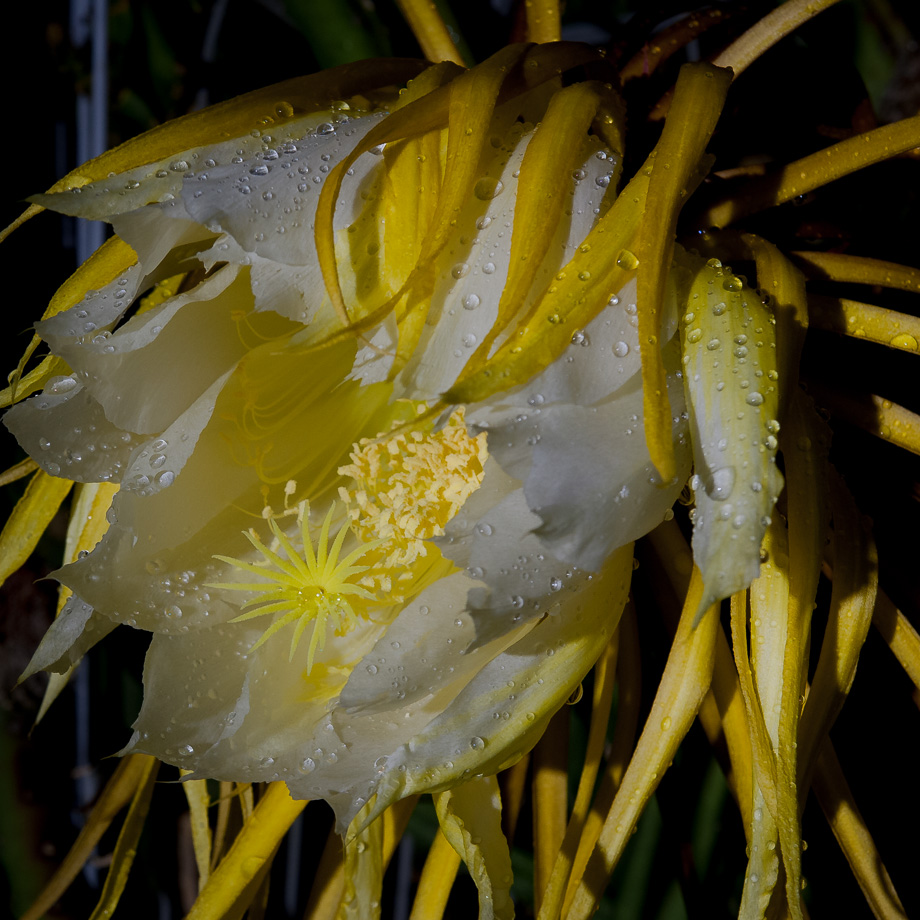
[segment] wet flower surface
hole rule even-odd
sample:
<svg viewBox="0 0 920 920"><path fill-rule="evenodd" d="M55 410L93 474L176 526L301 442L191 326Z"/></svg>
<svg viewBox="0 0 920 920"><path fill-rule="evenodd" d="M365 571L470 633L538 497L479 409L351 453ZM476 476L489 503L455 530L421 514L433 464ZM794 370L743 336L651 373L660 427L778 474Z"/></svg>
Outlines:
<svg viewBox="0 0 920 920"><path fill-rule="evenodd" d="M641 378L634 288L627 286L572 341L562 357L530 382L437 418L430 411L495 327L508 276L520 169L535 130L507 114L487 126L493 142L427 282L432 298L414 350L397 367L399 324L389 315L357 337L328 341L341 325L324 290L311 238L321 184L386 115L294 120L269 137L195 152L79 188L64 208L106 216L139 257L120 278L40 326L40 334L74 370L9 412L7 422L49 474L121 482L101 544L57 575L74 592L32 665L65 669L116 624L123 623L154 633L145 668L145 702L127 751L146 751L204 777L264 782L283 778L296 796L330 800L345 827L373 794L380 810L401 795L439 787L513 761L536 739L547 718L584 675L611 634L628 589L632 541L656 524L681 488L678 480L661 490L642 433ZM333 223L342 282L351 309L400 283L381 272L394 229L379 218L401 155L376 148L358 158L343 178ZM586 135L577 171L559 177L566 205L519 312L553 280L607 209L616 159ZM676 348L669 369L684 475L689 461ZM184 288L132 312L136 297L179 270L188 273ZM137 209L137 188L162 200Z"/></svg>
<svg viewBox="0 0 920 920"><path fill-rule="evenodd" d="M665 38L616 73L604 54L559 38L555 4L527 6L529 38L468 69L427 5L405 4L431 64L401 60L350 65L254 93L163 126L80 167L33 204L109 223L116 234L58 291L4 397L5 423L31 458L21 471L38 471L1 537L21 553L76 483L57 615L26 672L53 671L49 702L86 652L120 624L148 634L143 702L107 796L132 804L110 878L127 875L160 760L182 772L202 889L190 916L215 920L253 906L283 836L310 799L330 804L345 852L317 885L345 917L379 916L383 872L419 793L432 793L438 823L413 916L443 915L442 884L466 861L484 918L513 916L510 845L533 746L534 908L544 920L590 916L656 788L695 719L704 726L738 804L748 848L740 917L803 916L802 808L812 785L876 914L904 915L844 781L827 733L849 691L872 616L908 674L920 674L920 638L878 589L874 543L827 458L827 427L797 383L806 326L831 322L805 285L814 279L920 289L916 272L903 266L825 253L787 255L755 233L720 228L920 142L914 120L844 140L761 181L758 167L715 172L709 148L732 82L777 34L816 12L795 0L708 63L688 64L649 116L651 143L627 160L625 104L617 86L654 70ZM673 640L639 739L639 650L631 590L642 615L660 610ZM593 667L591 723L572 813L558 731ZM847 300L856 333L902 350L916 350L915 320ZM916 449L910 412L879 402L906 447ZM677 48L718 17L699 16L666 32ZM834 580L814 645L811 624L821 578ZM224 847L231 799L241 801L242 830ZM220 780L219 816L209 822L209 780ZM677 218L700 185L703 202L684 226ZM51 351L36 367L27 362L41 339ZM753 175L741 196L720 184ZM630 585L641 557L645 587ZM606 737L616 687L616 726Z"/></svg>

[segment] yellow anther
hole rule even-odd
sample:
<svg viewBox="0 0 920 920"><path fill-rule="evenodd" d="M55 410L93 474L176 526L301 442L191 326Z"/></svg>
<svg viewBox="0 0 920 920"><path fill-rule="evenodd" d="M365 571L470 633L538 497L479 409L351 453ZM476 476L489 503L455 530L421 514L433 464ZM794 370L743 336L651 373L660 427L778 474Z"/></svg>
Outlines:
<svg viewBox="0 0 920 920"><path fill-rule="evenodd" d="M393 576L402 583L411 577L408 568L434 550L425 540L444 534L444 527L482 482L484 465L488 455L485 433L471 438L464 423L464 409L454 411L444 428L435 432L401 428L391 438L363 439L351 454L351 463L338 469L339 474L354 479L353 488L339 488L340 497L346 502L355 531L361 539L380 539L380 554L386 558L363 581L381 590L384 572L391 583Z"/></svg>

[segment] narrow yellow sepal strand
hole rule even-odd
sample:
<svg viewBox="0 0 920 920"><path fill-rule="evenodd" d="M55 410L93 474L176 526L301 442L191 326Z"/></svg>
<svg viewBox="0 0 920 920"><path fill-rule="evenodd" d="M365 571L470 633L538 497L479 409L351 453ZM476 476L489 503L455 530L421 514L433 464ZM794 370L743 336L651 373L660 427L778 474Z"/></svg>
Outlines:
<svg viewBox="0 0 920 920"><path fill-rule="evenodd" d="M310 891L310 896L304 915L304 920L331 920L335 918L345 890L344 865L344 849L342 840L333 827L330 831L316 870L316 876Z"/></svg>
<svg viewBox="0 0 920 920"><path fill-rule="evenodd" d="M464 62L448 29L433 0L397 0L400 10L407 21L426 58L433 62L449 61L463 66Z"/></svg>
<svg viewBox="0 0 920 920"><path fill-rule="evenodd" d="M697 625L693 624L703 591L702 578L695 568L675 639L647 721L619 791L608 814L594 853L576 890L567 916L568 920L586 920L594 913L599 898L630 837L638 819L694 719L711 681L718 616L716 606L710 608ZM543 917L555 916L559 907L545 902Z"/></svg>
<svg viewBox="0 0 920 920"><path fill-rule="evenodd" d="M875 544L842 481L832 474L830 489L833 521L832 539L834 576L829 611L819 658L802 713L799 727L798 768L801 806L810 783L811 774L822 744L845 701L854 680L858 659L872 620L878 588L878 560Z"/></svg>
<svg viewBox="0 0 920 920"><path fill-rule="evenodd" d="M746 834L750 831L753 765L747 719L738 676L731 648L724 632L720 627L716 639L715 662L711 687L700 709L699 719L713 747L717 748L724 741L728 749L731 769L725 776L730 789L736 798ZM693 565L692 552L676 521L672 520L661 523L649 536L649 542L654 549L660 568L670 584L675 597L684 597L687 592Z"/></svg>
<svg viewBox="0 0 920 920"><path fill-rule="evenodd" d="M786 573L766 563L754 583L755 604L750 611L752 657L748 656L748 613L746 592L740 591L731 598L732 643L746 712L752 758L753 783L749 826L744 829L750 846L739 915L742 920L763 917L779 876L780 855L776 822L777 806L777 779L773 751L777 743L777 726L782 693L782 664L783 644L788 626L788 579ZM768 528L763 542L764 550L774 558L789 557L784 525L777 520ZM761 630L752 624L761 624L765 615L770 629Z"/></svg>
<svg viewBox="0 0 920 920"><path fill-rule="evenodd" d="M529 41L540 43L553 42L559 41L561 37L561 14L559 0L527 0L525 4L527 37Z"/></svg>
<svg viewBox="0 0 920 920"><path fill-rule="evenodd" d="M418 885L409 920L441 920L447 905L451 889L461 862L461 856L448 841L443 832L439 829L429 850Z"/></svg>
<svg viewBox="0 0 920 920"><path fill-rule="evenodd" d="M787 383L798 378L801 352L809 323L810 302L806 294L805 278L792 262L770 242L754 234L744 233L739 236L743 251L742 258L754 259L758 288L769 295L776 320L776 363L780 381L778 419L783 419L795 389Z"/></svg>
<svg viewBox="0 0 920 920"><path fill-rule="evenodd" d="M885 593L879 589L877 596L877 602L873 617L873 622L879 632L916 688L920 693L920 635L903 612L897 609Z"/></svg>
<svg viewBox="0 0 920 920"><path fill-rule="evenodd" d="M876 918L880 920L909 920L863 818L859 811L831 743L828 738L822 747L812 787L831 828Z"/></svg>
<svg viewBox="0 0 920 920"><path fill-rule="evenodd" d="M33 217L42 212L44 208L38 205L32 204L22 214L3 229L0 233L0 243L4 240L13 232Z"/></svg>
<svg viewBox="0 0 920 920"><path fill-rule="evenodd" d="M114 236L105 241L64 283L55 293L41 319L47 319L69 309L82 300L88 291L99 290L137 262L137 255L134 250L118 237ZM0 394L0 407L5 407L40 388L49 377L60 371L63 361L49 356L24 379L20 381L26 365L41 341L38 335L34 335L11 379L11 386Z"/></svg>
<svg viewBox="0 0 920 920"><path fill-rule="evenodd" d="M270 784L235 839L231 848L211 875L185 920L218 920L233 908L250 902L255 895L261 882L282 839L307 804L306 800L293 800L284 782L275 782Z"/></svg>
<svg viewBox="0 0 920 920"><path fill-rule="evenodd" d="M815 382L812 386L813 392L833 415L861 428L873 435L920 456L920 415L876 394L865 394L858 398L844 394Z"/></svg>
<svg viewBox="0 0 920 920"><path fill-rule="evenodd" d="M199 890L205 885L210 874L212 843L208 812L210 805L210 798L207 788L207 779L192 779L181 784L189 806L191 833L196 865L198 872L198 886Z"/></svg>
<svg viewBox="0 0 920 920"><path fill-rule="evenodd" d="M652 169L643 216L633 249L638 264L637 289L639 343L642 361L644 426L651 459L664 483L671 482L676 473L672 439L672 420L661 350L660 336L666 284L670 272L678 214L697 183L695 177L720 114L731 80L731 72L706 64L693 64L682 67L676 86L674 98L651 162Z"/></svg>
<svg viewBox="0 0 920 920"><path fill-rule="evenodd" d="M71 480L54 477L39 469L33 476L0 533L0 584L26 561L74 484Z"/></svg>
<svg viewBox="0 0 920 920"><path fill-rule="evenodd" d="M833 5L838 0L789 0L762 18L715 58L714 62L717 66L732 68L735 78L767 50L800 25L809 20L825 9Z"/></svg>
<svg viewBox="0 0 920 920"><path fill-rule="evenodd" d="M37 463L29 457L23 460L4 471L0 476L0 486L6 486L36 472L38 468Z"/></svg>
<svg viewBox="0 0 920 920"><path fill-rule="evenodd" d="M534 871L534 908L538 913L564 838L567 818L569 723L569 708L564 706L552 718L546 731L532 752L533 764L532 797L533 821Z"/></svg>
<svg viewBox="0 0 920 920"><path fill-rule="evenodd" d="M832 281L881 286L920 294L920 269L882 260L839 253L798 251L789 253L791 259L804 271L809 279L826 279Z"/></svg>
<svg viewBox="0 0 920 920"><path fill-rule="evenodd" d="M130 754L120 762L115 772L104 788L72 847L39 897L19 920L37 920L50 910L81 871L98 843L116 815L132 800L158 766L158 761L150 755Z"/></svg>
<svg viewBox="0 0 920 920"><path fill-rule="evenodd" d="M105 880L100 898L89 920L105 920L113 914L118 904L136 855L138 840L142 832L149 807L159 766L159 762L152 758L145 762L146 769L139 778L138 784L113 852L110 866Z"/></svg>
<svg viewBox="0 0 920 920"><path fill-rule="evenodd" d="M810 295L809 300L809 313L810 323L813 327L875 342L894 349L917 354L920 350L920 318L877 306L847 299Z"/></svg>
<svg viewBox="0 0 920 920"><path fill-rule="evenodd" d="M745 833L750 844L753 791L753 757L742 695L731 649L724 631L721 627L717 636L715 662L711 688L700 710L699 719L714 749L718 749L723 740L728 751L730 768L726 775L727 784L737 803Z"/></svg>
<svg viewBox="0 0 920 920"><path fill-rule="evenodd" d="M479 920L511 920L514 916L514 905L509 893L512 880L511 860L507 842L501 831L501 799L495 775L477 777L434 796L435 806L442 833L464 861L479 892Z"/></svg>
<svg viewBox="0 0 920 920"><path fill-rule="evenodd" d="M615 796L621 785L634 750L639 721L641 698L641 680L640 653L637 620L634 604L630 601L626 606L618 631L620 646L616 675L618 691L616 724L606 757L606 765L595 797L584 824L572 865L564 902L560 901L556 890L551 890L544 894L550 908L544 908L545 920L555 920L561 909L561 916L567 917L574 897L604 826Z"/></svg>
<svg viewBox="0 0 920 920"><path fill-rule="evenodd" d="M775 173L753 180L733 197L712 207L701 218L702 223L718 227L724 227L747 216L794 199L860 169L899 155L920 146L920 114L855 136L791 163Z"/></svg>
<svg viewBox="0 0 920 920"><path fill-rule="evenodd" d="M805 691L812 612L814 608L827 523L826 447L818 418L801 392L792 403L787 422L789 450L784 451L789 539L788 567L789 595L788 621L782 660L782 694L775 759L777 808L775 812L786 882L786 900L793 920L801 920L801 834L798 777L798 734L802 695Z"/></svg>
<svg viewBox="0 0 920 920"><path fill-rule="evenodd" d="M606 647L594 669L594 694L588 738L583 766L573 808L562 842L554 859L551 873L545 886L537 886L536 894L542 899L547 897L555 903L562 904L561 897L566 891L575 857L586 821L601 761L607 741L606 733L609 722L615 684L617 654L619 646L619 629Z"/></svg>

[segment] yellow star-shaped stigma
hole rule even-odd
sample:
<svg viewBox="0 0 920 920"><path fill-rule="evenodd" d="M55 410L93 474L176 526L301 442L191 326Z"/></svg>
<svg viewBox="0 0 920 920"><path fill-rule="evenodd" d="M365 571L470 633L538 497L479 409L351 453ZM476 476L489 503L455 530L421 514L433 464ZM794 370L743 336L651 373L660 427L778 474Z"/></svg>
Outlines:
<svg viewBox="0 0 920 920"><path fill-rule="evenodd" d="M289 660L291 661L308 623L314 623L308 654L307 673L311 671L316 651L324 649L327 623L331 623L337 634L343 635L351 631L365 614L363 601L372 601L375 595L352 580L367 571L370 566L354 564L381 541L363 543L343 558L339 556L350 526L345 522L329 547L329 532L335 508L333 503L324 519L315 552L309 530L308 514L302 514L303 555L299 553L273 517L269 519L269 526L288 559L264 545L252 532L243 534L266 561L269 567L222 555L214 557L241 570L269 580L265 582L241 583L222 583L219 587L232 590L255 592L257 596L245 603L243 609L253 608L230 621L236 623L265 615L282 613L252 646L252 652L285 626L296 623L290 646Z"/></svg>

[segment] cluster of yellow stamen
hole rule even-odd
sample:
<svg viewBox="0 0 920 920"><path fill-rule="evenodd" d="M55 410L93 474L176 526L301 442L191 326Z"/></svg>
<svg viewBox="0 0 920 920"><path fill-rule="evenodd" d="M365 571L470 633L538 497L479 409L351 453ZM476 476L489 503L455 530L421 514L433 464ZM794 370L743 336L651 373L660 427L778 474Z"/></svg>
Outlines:
<svg viewBox="0 0 920 920"><path fill-rule="evenodd" d="M311 672L316 651L324 648L328 623L339 636L350 632L366 612L366 601L374 601L374 594L354 580L368 570L368 566L355 564L381 541L364 542L343 558L338 558L349 530L347 522L338 532L329 547L329 536L335 505L331 506L324 520L315 552L309 530L309 516L304 502L298 506L304 553L299 554L274 517L269 515L268 522L277 544L287 558L263 544L253 532L244 533L252 546L263 556L267 566L221 555L214 557L238 569L268 580L264 582L220 584L221 588L257 593L243 606L250 609L230 622L239 622L270 614L283 613L266 630L252 647L252 652L285 626L295 624L290 646L289 660L293 659L296 649L308 624L314 623L308 654L307 673Z"/></svg>
<svg viewBox="0 0 920 920"><path fill-rule="evenodd" d="M485 433L472 437L467 433L463 408L458 408L440 431L430 432L400 426L390 438L362 439L351 454L351 463L338 469L339 474L355 480L352 488L340 487L339 495L346 504L356 534L363 540L379 539L384 564L375 565L361 582L377 591L404 595L407 582L415 578L411 567L434 549L424 541L443 534L445 526L482 482L484 465L488 455Z"/></svg>
<svg viewBox="0 0 920 920"><path fill-rule="evenodd" d="M417 563L434 551L424 541L444 533L444 527L481 483L487 454L485 434L470 438L459 408L440 431L430 432L400 426L389 438L362 439L351 454L351 463L339 469L339 474L355 480L353 488L339 488L349 516L330 545L329 534L336 505L331 506L322 524L315 550L310 533L308 503L288 505L297 485L291 481L285 489L284 511L276 512L267 504L263 512L274 539L267 547L254 530L243 534L263 559L255 563L219 554L217 559L262 580L223 583L214 587L254 593L234 623L280 613L252 647L253 652L285 626L294 625L289 656L291 661L308 624L313 623L306 673L310 674L316 651L324 649L328 626L343 636L368 617L368 607L393 607L438 574L437 567L426 575ZM295 513L300 521L303 551L299 553L278 521ZM360 544L343 558L339 558L350 529L356 534Z"/></svg>

